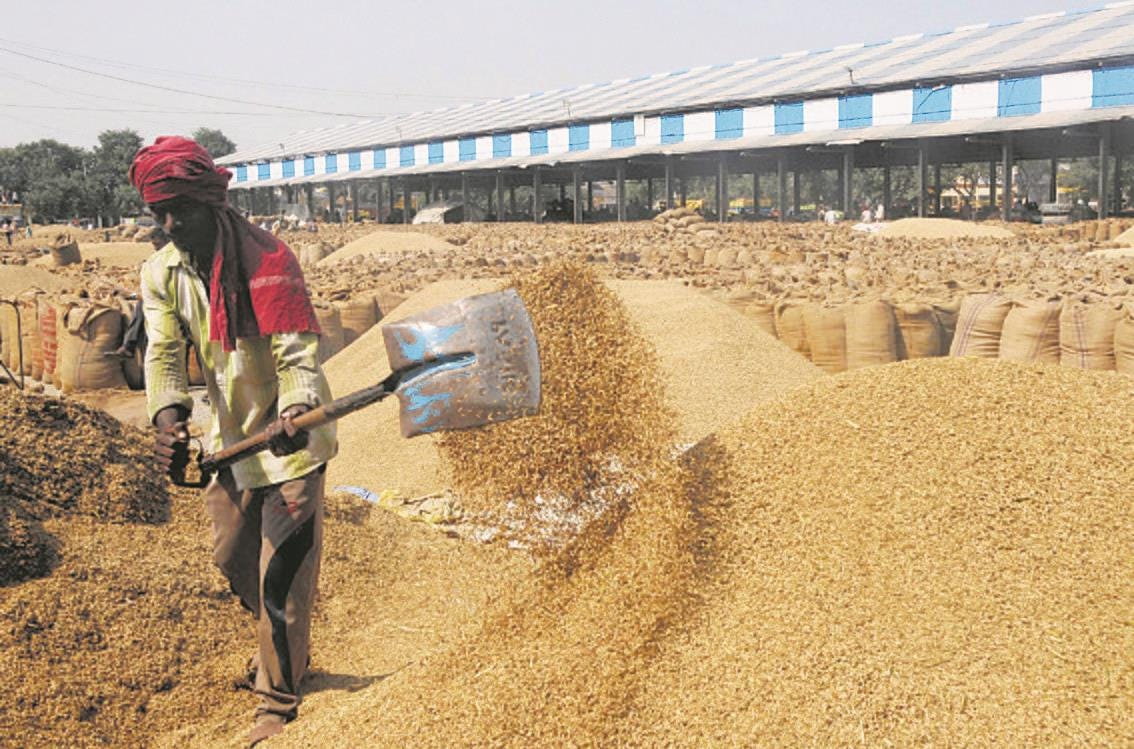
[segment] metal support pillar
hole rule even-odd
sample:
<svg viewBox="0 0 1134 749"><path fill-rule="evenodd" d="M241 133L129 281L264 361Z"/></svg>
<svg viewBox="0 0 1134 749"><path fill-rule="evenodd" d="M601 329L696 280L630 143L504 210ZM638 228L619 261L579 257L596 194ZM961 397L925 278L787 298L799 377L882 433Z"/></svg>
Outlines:
<svg viewBox="0 0 1134 749"><path fill-rule="evenodd" d="M665 210L673 209L673 184L674 180L673 175L673 165L670 157L666 155L664 166L665 170L664 177L664 185L665 195L664 206Z"/></svg>
<svg viewBox="0 0 1134 749"><path fill-rule="evenodd" d="M504 211L504 182L503 173L499 171L496 174L496 212L497 222L502 222L505 220Z"/></svg>
<svg viewBox="0 0 1134 749"><path fill-rule="evenodd" d="M376 223L381 223L382 219L382 207L383 203L382 198L382 181L379 179L374 179L374 219Z"/></svg>
<svg viewBox="0 0 1134 749"><path fill-rule="evenodd" d="M409 187L408 181L403 181L402 186L403 203L402 212L402 224L410 224L411 196L411 191Z"/></svg>
<svg viewBox="0 0 1134 749"><path fill-rule="evenodd" d="M462 222L472 222L472 213L470 210L470 196L469 181L467 173L461 173L461 179Z"/></svg>
<svg viewBox="0 0 1134 749"><path fill-rule="evenodd" d="M1102 123L1099 144L1098 193L1098 220L1104 220L1109 216L1108 165L1111 148L1111 130L1108 123Z"/></svg>
<svg viewBox="0 0 1134 749"><path fill-rule="evenodd" d="M718 161L718 171L716 183L716 190L718 223L724 223L727 217L728 205L728 166L726 156L721 154Z"/></svg>
<svg viewBox="0 0 1134 749"><path fill-rule="evenodd" d="M927 150L923 144L919 144L918 149L917 184L918 193L917 198L917 213L918 217L925 217L927 213L927 183L928 173Z"/></svg>
<svg viewBox="0 0 1134 749"><path fill-rule="evenodd" d="M586 184L586 213L589 215L594 213L594 200L593 181L587 179Z"/></svg>
<svg viewBox="0 0 1134 749"><path fill-rule="evenodd" d="M1014 187L1013 182L1013 161L1014 159L1011 134L1005 134L1002 146L1002 162L1001 167L1003 174L1003 188L1001 218L1004 222L1010 221L1013 204Z"/></svg>
<svg viewBox="0 0 1134 749"><path fill-rule="evenodd" d="M575 166L572 170L572 189L573 211L573 220L575 224L582 224L582 203L581 170L579 166Z"/></svg>
<svg viewBox="0 0 1134 749"><path fill-rule="evenodd" d="M844 219L857 220L854 202L853 185L854 163L854 151L852 147L847 147L843 155L843 185Z"/></svg>
<svg viewBox="0 0 1134 749"><path fill-rule="evenodd" d="M351 181L348 187L351 204L352 219L356 224L359 220L359 210L358 187L358 181Z"/></svg>
<svg viewBox="0 0 1134 749"><path fill-rule="evenodd" d="M752 185L753 201L753 218L757 220L760 216L760 175L758 170L755 166L753 169L753 181Z"/></svg>
<svg viewBox="0 0 1134 749"><path fill-rule="evenodd" d="M685 206L687 202L687 181L685 177L683 177L679 180L680 202L681 206Z"/></svg>
<svg viewBox="0 0 1134 749"><path fill-rule="evenodd" d="M793 216L799 218L801 211L801 190L802 184L801 175L798 168L792 171Z"/></svg>
<svg viewBox="0 0 1134 749"><path fill-rule="evenodd" d="M997 163L993 160L989 162L989 200L990 214L997 204Z"/></svg>
<svg viewBox="0 0 1134 749"><path fill-rule="evenodd" d="M535 166L533 170L533 183L532 218L534 223L538 224L542 223L542 215L543 211L542 200L542 175L539 166Z"/></svg>
<svg viewBox="0 0 1134 749"><path fill-rule="evenodd" d="M939 217L941 214L942 198L941 193L942 189L941 176L941 163L934 164L934 215Z"/></svg>
<svg viewBox="0 0 1134 749"><path fill-rule="evenodd" d="M647 209L651 214L654 209L654 184L652 178L647 178Z"/></svg>
<svg viewBox="0 0 1134 749"><path fill-rule="evenodd" d="M620 161L616 163L616 213L618 222L624 222L626 219L626 201L625 178L625 162Z"/></svg>
<svg viewBox="0 0 1134 749"><path fill-rule="evenodd" d="M316 217L316 212L314 196L314 185L309 184L304 187L304 191L307 209L309 217L314 218Z"/></svg>
<svg viewBox="0 0 1134 749"><path fill-rule="evenodd" d="M509 200L509 215L515 215L516 211L515 189L515 185L511 185L508 190Z"/></svg>
<svg viewBox="0 0 1134 749"><path fill-rule="evenodd" d="M1115 153L1114 158L1115 162L1112 186L1112 191L1114 198L1113 202L1112 213L1116 215L1120 213L1123 209L1123 193L1122 186L1123 158L1121 154Z"/></svg>
<svg viewBox="0 0 1134 749"><path fill-rule="evenodd" d="M891 217L892 207L892 194L891 171L889 165L883 167L883 195L882 200L883 212L882 219L888 219Z"/></svg>
<svg viewBox="0 0 1134 749"><path fill-rule="evenodd" d="M337 212L337 191L335 185L331 183L327 183L327 189L329 201L329 209L330 219L333 223L338 221Z"/></svg>
<svg viewBox="0 0 1134 749"><path fill-rule="evenodd" d="M385 181L386 187L386 192L389 211L387 218L388 222L392 223L397 201L396 191L396 187L392 179L387 178Z"/></svg>
<svg viewBox="0 0 1134 749"><path fill-rule="evenodd" d="M786 203L787 184L787 179L785 158L783 154L779 154L777 158L778 188L778 193L777 197L778 203L779 221L784 223L787 206Z"/></svg>
<svg viewBox="0 0 1134 749"><path fill-rule="evenodd" d="M1058 158L1052 158L1050 162L1050 180L1048 197L1049 203L1055 203L1058 199L1058 192L1057 188L1058 182Z"/></svg>

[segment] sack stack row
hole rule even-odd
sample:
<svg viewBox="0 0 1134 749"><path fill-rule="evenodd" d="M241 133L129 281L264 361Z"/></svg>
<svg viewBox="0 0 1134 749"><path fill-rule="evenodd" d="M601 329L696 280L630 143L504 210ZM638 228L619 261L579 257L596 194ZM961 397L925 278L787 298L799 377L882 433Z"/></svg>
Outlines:
<svg viewBox="0 0 1134 749"><path fill-rule="evenodd" d="M898 302L876 299L838 305L784 300L773 303L729 300L765 330L827 372L833 373L908 359L942 356L971 356L1023 362L1037 362L1091 370L1112 370L1134 375L1134 306L1112 299L1089 297L1031 299L988 293L945 299Z"/></svg>
<svg viewBox="0 0 1134 749"><path fill-rule="evenodd" d="M14 298L15 305L0 303L0 359L13 374L52 385L63 393L128 387L135 389L144 388L141 353L129 360L107 355L119 348L136 302L121 296L94 299L65 294L54 296L40 289L29 289ZM353 299L315 303L316 314L322 331L319 354L321 364L375 325L381 317L378 295L370 292ZM199 387L205 382L198 357L191 347L187 353L188 384Z"/></svg>

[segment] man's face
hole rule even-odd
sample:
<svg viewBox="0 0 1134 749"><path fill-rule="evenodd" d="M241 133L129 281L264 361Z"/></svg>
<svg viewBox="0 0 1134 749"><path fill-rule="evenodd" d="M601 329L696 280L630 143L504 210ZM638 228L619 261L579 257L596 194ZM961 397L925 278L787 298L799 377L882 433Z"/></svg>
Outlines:
<svg viewBox="0 0 1134 749"><path fill-rule="evenodd" d="M177 198L147 205L147 212L151 215L166 234L179 246L188 250L211 251L216 231L216 221L213 209L206 204L187 198Z"/></svg>

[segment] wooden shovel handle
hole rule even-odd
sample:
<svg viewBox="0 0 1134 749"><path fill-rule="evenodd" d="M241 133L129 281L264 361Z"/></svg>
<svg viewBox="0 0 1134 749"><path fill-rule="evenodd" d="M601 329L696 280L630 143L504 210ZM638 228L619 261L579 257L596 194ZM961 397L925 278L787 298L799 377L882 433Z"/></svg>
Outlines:
<svg viewBox="0 0 1134 749"><path fill-rule="evenodd" d="M323 425L385 398L393 392L396 381L393 376L377 384L361 389L336 400L295 417L291 422L297 427L303 430L309 430ZM265 432L241 441L202 459L200 464L202 472L211 474L224 467L262 451L268 447L268 438Z"/></svg>

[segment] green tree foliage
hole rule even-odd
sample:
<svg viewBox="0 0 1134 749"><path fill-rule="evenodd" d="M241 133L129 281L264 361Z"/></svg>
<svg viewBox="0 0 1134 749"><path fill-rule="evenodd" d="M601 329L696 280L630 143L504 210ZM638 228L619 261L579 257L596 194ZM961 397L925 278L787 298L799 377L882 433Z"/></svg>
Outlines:
<svg viewBox="0 0 1134 749"><path fill-rule="evenodd" d="M192 134L192 138L199 144L215 159L235 152L236 146L221 130L202 127L195 130Z"/></svg>
<svg viewBox="0 0 1134 749"><path fill-rule="evenodd" d="M117 223L123 215L137 214L142 208L140 199L128 179L128 171L134 156L144 143L141 136L133 130L108 130L99 134L99 144L94 148L90 176L91 187L98 214L107 219L107 223Z"/></svg>
<svg viewBox="0 0 1134 749"><path fill-rule="evenodd" d="M74 147L51 140L42 140L0 150L0 185L19 194L26 214L37 221L66 220L77 217L102 217L105 223L117 223L123 216L139 213L142 204L128 179L128 169L136 152L144 144L141 136L133 130L111 130L100 133L98 146L91 150Z"/></svg>

